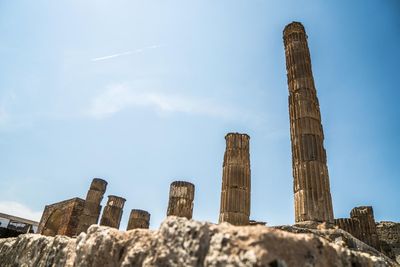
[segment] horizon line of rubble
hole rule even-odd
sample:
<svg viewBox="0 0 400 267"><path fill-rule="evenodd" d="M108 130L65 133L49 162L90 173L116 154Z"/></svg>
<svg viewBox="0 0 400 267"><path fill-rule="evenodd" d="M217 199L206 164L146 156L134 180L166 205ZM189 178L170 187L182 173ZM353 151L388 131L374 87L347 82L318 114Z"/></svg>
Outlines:
<svg viewBox="0 0 400 267"><path fill-rule="evenodd" d="M298 22L292 22L285 27L283 33L283 39L285 50L289 101L290 126L292 153L292 162L294 185L295 224L302 227L315 228L321 223L329 227L337 226L369 245L381 251L380 242L377 233L372 207L368 206L357 207L352 210L349 218L334 218L327 162L326 151L323 144L324 136L319 105L312 71L310 54L307 41L307 35L303 25ZM229 133L225 136L226 146L223 162L222 183L220 206L219 223L226 222L236 225L265 225L265 223L250 220L250 204L251 178L249 144L250 136L246 134L236 133ZM75 198L46 206L39 224L38 233L51 236L58 235L75 236L82 232L86 232L89 226L98 223L102 207L100 205L107 187L107 182L99 178L94 178L87 193L86 199ZM176 216L192 219L195 185L185 181L174 181L170 186L167 216ZM110 195L100 220L100 225L119 228L125 201L122 197ZM150 222L150 212L138 209L131 209L127 230L141 228L148 229Z"/></svg>

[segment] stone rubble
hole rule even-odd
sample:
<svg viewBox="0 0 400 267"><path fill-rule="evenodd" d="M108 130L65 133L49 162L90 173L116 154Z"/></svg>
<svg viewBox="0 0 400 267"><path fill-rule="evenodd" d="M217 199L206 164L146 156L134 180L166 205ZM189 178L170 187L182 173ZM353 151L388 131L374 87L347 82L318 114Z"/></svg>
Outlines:
<svg viewBox="0 0 400 267"><path fill-rule="evenodd" d="M161 225L159 230L137 229L129 231L120 231L114 228L93 225L89 228L87 233L81 233L76 239L63 236L50 237L33 234L20 235L19 237L0 240L0 256L1 266L69 266L105 266L208 266L304 266L397 266L394 262L378 252L374 254L349 248L312 233L293 233L260 225L254 226L235 226L225 223L217 225L205 222L201 222L170 216Z"/></svg>

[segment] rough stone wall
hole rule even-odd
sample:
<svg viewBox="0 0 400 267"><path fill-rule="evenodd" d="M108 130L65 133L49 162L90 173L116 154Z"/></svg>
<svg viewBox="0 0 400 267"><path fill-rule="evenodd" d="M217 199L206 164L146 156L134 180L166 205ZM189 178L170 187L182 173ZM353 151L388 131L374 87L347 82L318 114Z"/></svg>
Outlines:
<svg viewBox="0 0 400 267"><path fill-rule="evenodd" d="M377 233L378 235L382 251L384 253L389 257L394 260L400 265L400 223L389 222L387 221L383 221L376 224Z"/></svg>
<svg viewBox="0 0 400 267"><path fill-rule="evenodd" d="M149 213L146 211L138 209L132 209L130 215L128 223L127 230L137 229L140 228L147 229L149 228L150 220L150 213Z"/></svg>
<svg viewBox="0 0 400 267"><path fill-rule="evenodd" d="M101 210L101 206L100 204L103 198L103 196L106 190L107 184L105 180L98 178L94 178L91 183L90 188L88 191L86 198L84 209L82 213L77 231L78 234L82 232L86 232L86 231L90 225L99 223L98 222Z"/></svg>
<svg viewBox="0 0 400 267"><path fill-rule="evenodd" d="M321 121L320 109L313 77L310 54L307 41L307 36L304 28L302 24L298 22L293 22L286 26L283 33L286 59L287 78L289 91L289 101L290 127L292 150L292 159L294 183L295 217L295 222L312 221L316 221L332 223L334 219L331 196L326 154L323 143L324 137Z"/></svg>
<svg viewBox="0 0 400 267"><path fill-rule="evenodd" d="M169 200L167 212L167 216L173 216L184 217L188 219L192 219L193 208L193 204L195 188L194 184L188 182L182 181L176 181L171 183L170 188L169 196Z"/></svg>
<svg viewBox="0 0 400 267"><path fill-rule="evenodd" d="M108 198L107 204L103 211L102 217L100 223L100 225L107 226L119 229L119 227L122 216L124 204L126 200L124 198L112 195L111 194Z"/></svg>
<svg viewBox="0 0 400 267"><path fill-rule="evenodd" d="M219 223L228 222L234 225L248 225L249 223L251 195L250 197L251 187L250 154L249 151L249 141L250 137L246 134L234 133L230 133L225 136L226 142L226 147L223 164L222 186L220 208Z"/></svg>
<svg viewBox="0 0 400 267"><path fill-rule="evenodd" d="M356 219L360 221L361 233L360 240L361 240L367 244L377 249L378 250L380 250L380 244L377 232L376 227L373 211L372 207L370 206L363 206L359 207L356 207L351 210L350 215L351 219Z"/></svg>
<svg viewBox="0 0 400 267"><path fill-rule="evenodd" d="M74 199L67 200L50 205L46 205L43 213L38 228L38 233L51 236L60 235L72 236L76 235L79 221L81 215L83 211L85 200L78 198L72 198Z"/></svg>
<svg viewBox="0 0 400 267"><path fill-rule="evenodd" d="M109 267L120 266L127 267L142 266L146 267L161 266L176 267L180 266L197 267L207 266L211 267L230 266L251 267L264 266L268 267L279 266L321 266L328 267L367 266L374 267L393 266L395 264L378 252L373 254L363 251L352 250L337 243L331 242L314 234L296 234L261 226L244 226L240 227L224 224L215 225L171 216L164 221L158 230L137 229L130 231L119 231L112 228L93 225L88 229L87 233L81 233L78 238L67 238L62 236L48 237L32 234L21 235L17 238L0 239L0 258L2 267L27 266L45 267L55 266L74 267L81 266L96 266Z"/></svg>
<svg viewBox="0 0 400 267"><path fill-rule="evenodd" d="M356 219L348 218L339 218L334 220L334 224L340 228L341 229L349 233L358 239L362 240L362 235L360 221Z"/></svg>

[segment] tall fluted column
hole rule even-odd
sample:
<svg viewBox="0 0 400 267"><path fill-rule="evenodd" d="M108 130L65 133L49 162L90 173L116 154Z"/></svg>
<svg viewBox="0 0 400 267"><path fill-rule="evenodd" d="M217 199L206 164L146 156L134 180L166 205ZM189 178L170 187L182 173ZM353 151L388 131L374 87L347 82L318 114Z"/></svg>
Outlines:
<svg viewBox="0 0 400 267"><path fill-rule="evenodd" d="M124 204L126 200L124 198L112 195L111 194L108 198L107 204L105 208L104 209L100 223L100 225L112 227L119 229L119 227L122 216Z"/></svg>
<svg viewBox="0 0 400 267"><path fill-rule="evenodd" d="M219 223L224 222L228 222L234 225L249 225L250 207L250 191L251 187L250 174L250 165L249 142L250 137L246 134L233 133L229 133L225 136L226 142L226 150L224 156L223 168L222 185L220 208Z"/></svg>
<svg viewBox="0 0 400 267"><path fill-rule="evenodd" d="M192 219L193 208L193 204L195 187L193 183L182 181L176 181L170 184L169 203L167 212L167 216L172 216L185 217L188 219Z"/></svg>
<svg viewBox="0 0 400 267"><path fill-rule="evenodd" d="M79 222L76 235L82 232L86 232L89 226L93 224L97 224L99 219L101 208L100 204L102 200L107 187L107 183L105 180L98 178L94 178L88 191L82 214L79 219Z"/></svg>
<svg viewBox="0 0 400 267"><path fill-rule="evenodd" d="M302 24L298 22L293 22L286 26L283 32L283 36L285 48L287 76L289 95L290 126L292 149L292 159L294 182L295 214L295 222L302 222L308 221L333 223L333 212L326 155L326 152L323 145L324 136L321 121L320 109L313 78L310 54L307 41L307 36L304 28Z"/></svg>
<svg viewBox="0 0 400 267"><path fill-rule="evenodd" d="M130 215L128 224L127 229L128 230L140 228L147 229L149 228L150 220L150 213L146 211L138 209L132 209Z"/></svg>

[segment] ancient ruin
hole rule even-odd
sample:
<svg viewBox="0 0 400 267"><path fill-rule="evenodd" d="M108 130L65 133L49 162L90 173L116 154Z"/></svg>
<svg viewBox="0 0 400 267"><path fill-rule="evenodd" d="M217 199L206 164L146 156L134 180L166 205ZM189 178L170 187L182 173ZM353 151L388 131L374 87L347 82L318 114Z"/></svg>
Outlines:
<svg viewBox="0 0 400 267"><path fill-rule="evenodd" d="M228 222L234 225L249 225L250 207L250 190L251 186L250 175L250 165L249 142L250 137L246 134L234 133L229 133L225 136L226 142L226 148L224 156L223 165L222 186L220 208L219 222Z"/></svg>
<svg viewBox="0 0 400 267"><path fill-rule="evenodd" d="M360 221L356 219L350 218L338 218L334 220L334 224L339 228L349 233L355 237L361 240L362 240L362 233Z"/></svg>
<svg viewBox="0 0 400 267"><path fill-rule="evenodd" d="M130 214L128 223L127 230L137 229L139 228L148 229L150 224L150 213L146 211L138 209L132 209Z"/></svg>
<svg viewBox="0 0 400 267"><path fill-rule="evenodd" d="M360 221L361 233L360 240L361 240L367 244L379 250L380 250L380 245L377 233L373 210L371 206L362 206L360 207L356 207L351 210L350 215L352 219L355 219Z"/></svg>
<svg viewBox="0 0 400 267"><path fill-rule="evenodd" d="M105 180L98 178L94 178L91 183L90 187L87 194L86 200L79 198L74 198L45 206L38 228L38 233L45 235L52 236L59 235L74 236L78 235L82 232L86 232L89 226L98 223L101 210L101 202L107 186L107 182ZM105 225L118 228L121 219L123 206L126 199L114 196L109 196L108 203L103 212L102 225Z"/></svg>
<svg viewBox="0 0 400 267"><path fill-rule="evenodd" d="M330 267L360 267L367 266L371 267L396 266L391 260L375 250L367 251L359 247L349 247L338 245L334 240L324 236L310 233L298 234L262 226L243 226L239 227L227 224L215 224L171 216L165 219L158 229L152 230L137 229L129 231L120 231L116 229L96 225L92 225L86 233L82 233L78 238L69 238L64 236L50 237L35 235L22 235L17 238L0 239L0 259L2 267L29 266L62 266L66 267L89 266L112 266L181 267L224 267L242 266L285 267L299 266ZM347 237L346 232L332 229L332 236L337 239Z"/></svg>
<svg viewBox="0 0 400 267"><path fill-rule="evenodd" d="M376 225L374 217L373 210L371 206L362 206L353 208L350 213L350 218L340 218L334 220L335 225L344 230L365 243L377 249L377 250L381 250L380 244L376 228Z"/></svg>
<svg viewBox="0 0 400 267"><path fill-rule="evenodd" d="M107 181L97 178L93 179L85 199L74 198L45 206L38 228L39 235L24 235L20 237L0 240L0 260L8 266L50 266L55 264L65 266L127 266L133 264L149 266L329 266L394 266L396 260L400 265L400 224L391 222L375 223L372 206L363 206L352 209L349 218L334 219L323 131L320 110L313 77L306 32L302 24L298 22L292 22L286 26L283 32L289 93L290 128L292 151L292 164L294 181L295 225L265 227L265 222L250 220L251 182L249 134L229 133L225 136L226 143L223 164L219 223L231 223L218 225L206 222L192 221L195 186L191 182L177 181L171 183L166 220L162 223L159 230L146 231L136 229L148 229L150 224L150 213L144 210L131 209L126 232L118 231L126 199L111 194L101 216L100 226L96 225L101 213L101 203L107 188ZM24 223L23 233L29 232L34 222L20 218L9 216L10 221Z"/></svg>
<svg viewBox="0 0 400 267"><path fill-rule="evenodd" d="M100 225L107 226L119 229L120 222L122 217L123 209L126 199L123 198L118 196L110 195L108 198L107 204L104 209L100 223Z"/></svg>
<svg viewBox="0 0 400 267"><path fill-rule="evenodd" d="M107 183L105 180L98 178L94 178L91 184L87 194L83 212L80 217L79 226L77 231L78 235L81 232L86 232L88 227L93 224L97 224L98 222L101 210L101 202L107 187Z"/></svg>
<svg viewBox="0 0 400 267"><path fill-rule="evenodd" d="M168 208L167 212L167 216L172 216L185 217L188 219L192 219L193 209L193 204L195 188L194 184L189 182L181 181L176 181L171 183L170 187L169 198Z"/></svg>
<svg viewBox="0 0 400 267"><path fill-rule="evenodd" d="M287 77L289 92L290 129L292 148L292 159L294 183L295 220L297 223L309 221L333 223L334 218L330 190L326 153L323 144L324 137L318 99L316 93L312 71L310 54L307 41L307 36L304 28L302 24L298 22L292 22L286 26L283 32L286 60Z"/></svg>
<svg viewBox="0 0 400 267"><path fill-rule="evenodd" d="M376 227L378 237L382 252L395 261L400 265L400 223L391 222L389 221L382 221L378 223L377 222Z"/></svg>
<svg viewBox="0 0 400 267"><path fill-rule="evenodd" d="M39 224L38 229L38 233L49 236L61 235L72 236L76 235L79 222L81 216L84 208L85 202L82 198L73 198L68 200L67 200L56 203L50 205L46 205Z"/></svg>

